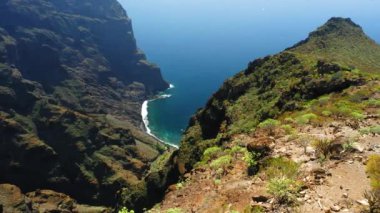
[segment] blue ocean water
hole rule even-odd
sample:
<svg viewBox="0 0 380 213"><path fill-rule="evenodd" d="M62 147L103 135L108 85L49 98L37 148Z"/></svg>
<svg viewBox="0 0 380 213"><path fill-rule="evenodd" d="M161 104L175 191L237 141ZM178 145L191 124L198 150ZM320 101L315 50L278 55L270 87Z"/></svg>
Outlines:
<svg viewBox="0 0 380 213"><path fill-rule="evenodd" d="M380 43L380 1L374 0L242 0L119 0L127 11L129 16L133 21L134 32L138 45L147 55L149 60L159 65L164 76L176 88L166 91L172 97L148 102L148 113L149 127L152 133L162 140L169 143L178 144L180 140L182 131L186 128L190 117L195 113L220 86L224 80L246 67L248 62L258 57L276 53L307 37L308 33L325 23L332 16L349 17L355 22L362 26L366 33Z"/></svg>

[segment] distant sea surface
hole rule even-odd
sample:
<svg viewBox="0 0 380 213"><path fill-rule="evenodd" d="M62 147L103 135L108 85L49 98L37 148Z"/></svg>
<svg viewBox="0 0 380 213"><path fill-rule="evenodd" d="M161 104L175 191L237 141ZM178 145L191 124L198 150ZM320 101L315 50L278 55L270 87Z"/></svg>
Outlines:
<svg viewBox="0 0 380 213"><path fill-rule="evenodd" d="M134 32L138 45L147 54L148 59L161 67L164 78L175 87L164 92L165 97L147 102L147 119L150 132L164 142L178 145L182 134L186 127L190 118L198 108L203 107L208 99L221 85L223 81L245 68L249 62L256 58L276 53L306 38L308 34L333 16L348 17L361 26L368 35L379 43L380 39L380 0L288 0L284 1L276 0L132 0L119 0L126 10L133 23Z"/></svg>

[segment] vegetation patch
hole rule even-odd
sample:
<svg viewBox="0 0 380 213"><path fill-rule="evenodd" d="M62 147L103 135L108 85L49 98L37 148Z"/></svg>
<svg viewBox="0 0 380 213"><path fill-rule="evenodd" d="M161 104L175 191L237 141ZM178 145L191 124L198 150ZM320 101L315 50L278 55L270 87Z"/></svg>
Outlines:
<svg viewBox="0 0 380 213"><path fill-rule="evenodd" d="M309 124L313 121L314 121L319 117L313 113L308 113L297 117L295 120L297 124L302 125Z"/></svg>
<svg viewBox="0 0 380 213"><path fill-rule="evenodd" d="M331 152L332 146L332 141L328 139L313 139L312 143L311 144L315 149L318 156L322 159L324 159L328 157Z"/></svg>
<svg viewBox="0 0 380 213"><path fill-rule="evenodd" d="M298 176L299 165L293 161L289 159L283 157L279 157L277 158L271 158L265 161L264 162L262 166L263 171L268 179L278 178L281 177L285 177L291 179L296 179Z"/></svg>
<svg viewBox="0 0 380 213"><path fill-rule="evenodd" d="M366 171L371 181L371 185L374 190L380 190L380 155L370 155L366 167Z"/></svg>
<svg viewBox="0 0 380 213"><path fill-rule="evenodd" d="M268 119L264 121L259 124L258 127L267 131L268 131L269 135L273 135L274 133L275 128L279 126L281 123L279 121L272 119Z"/></svg>
<svg viewBox="0 0 380 213"><path fill-rule="evenodd" d="M295 181L295 180L284 177L275 177L277 178L270 179L267 188L268 193L269 193L274 196L275 199L280 203L291 203L295 201L296 199L296 195L300 190L302 186L299 182Z"/></svg>
<svg viewBox="0 0 380 213"><path fill-rule="evenodd" d="M362 128L358 131L362 134L370 134L374 135L376 134L380 134L380 125L375 125L373 126Z"/></svg>

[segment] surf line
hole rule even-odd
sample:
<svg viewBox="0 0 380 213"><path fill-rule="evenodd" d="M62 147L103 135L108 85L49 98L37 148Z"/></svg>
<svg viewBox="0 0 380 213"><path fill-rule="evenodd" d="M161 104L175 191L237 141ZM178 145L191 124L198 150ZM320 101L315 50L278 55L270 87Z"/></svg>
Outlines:
<svg viewBox="0 0 380 213"><path fill-rule="evenodd" d="M164 141L159 138L155 135L154 135L149 127L148 109L148 105L150 101L153 101L159 99L169 98L172 96L169 94L163 94L159 95L155 98L149 100L145 100L142 105L141 114L145 129L147 134L148 134L159 141L170 146L177 148L179 148L178 146ZM169 88L167 89L171 89L174 88L174 85L170 84Z"/></svg>

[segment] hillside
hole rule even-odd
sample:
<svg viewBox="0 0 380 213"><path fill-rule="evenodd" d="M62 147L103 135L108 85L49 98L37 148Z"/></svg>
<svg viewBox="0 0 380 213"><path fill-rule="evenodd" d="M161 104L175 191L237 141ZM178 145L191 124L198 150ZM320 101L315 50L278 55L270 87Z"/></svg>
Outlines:
<svg viewBox="0 0 380 213"><path fill-rule="evenodd" d="M64 193L81 203L114 207L119 203L129 203L136 208L142 208L158 199L166 180L166 173L159 173L149 166L161 155L169 151L168 148L146 134L141 128L141 105L144 100L169 87L168 83L163 79L159 68L147 61L143 52L137 48L130 20L117 0L36 0L31 1L5 0L0 2L0 175L0 184L12 184L16 186L1 185L18 197L23 193L33 200L40 195L38 189L58 191L46 193L54 198L66 199L63 195L55 196L54 193ZM0 199L0 207L7 209L9 202L1 199L13 197L2 195ZM16 205L5 210L25 212ZM149 198L152 191L156 193L154 198ZM38 206L33 204L36 211L42 211ZM60 209L57 205L52 204L53 208ZM19 187L22 191L12 190ZM37 195L31 195L34 190ZM30 204L25 208L32 208Z"/></svg>
<svg viewBox="0 0 380 213"><path fill-rule="evenodd" d="M379 207L379 193L378 189L379 168L380 86L380 46L367 36L360 27L349 19L333 18L310 34L308 38L278 54L254 60L246 69L225 81L221 87L209 100L205 107L199 110L191 119L180 145L177 162L178 169L183 176L179 183L170 187L163 201L151 211L200 212L303 212L363 212L370 207L375 209ZM370 191L372 185L372 197L364 193Z"/></svg>

